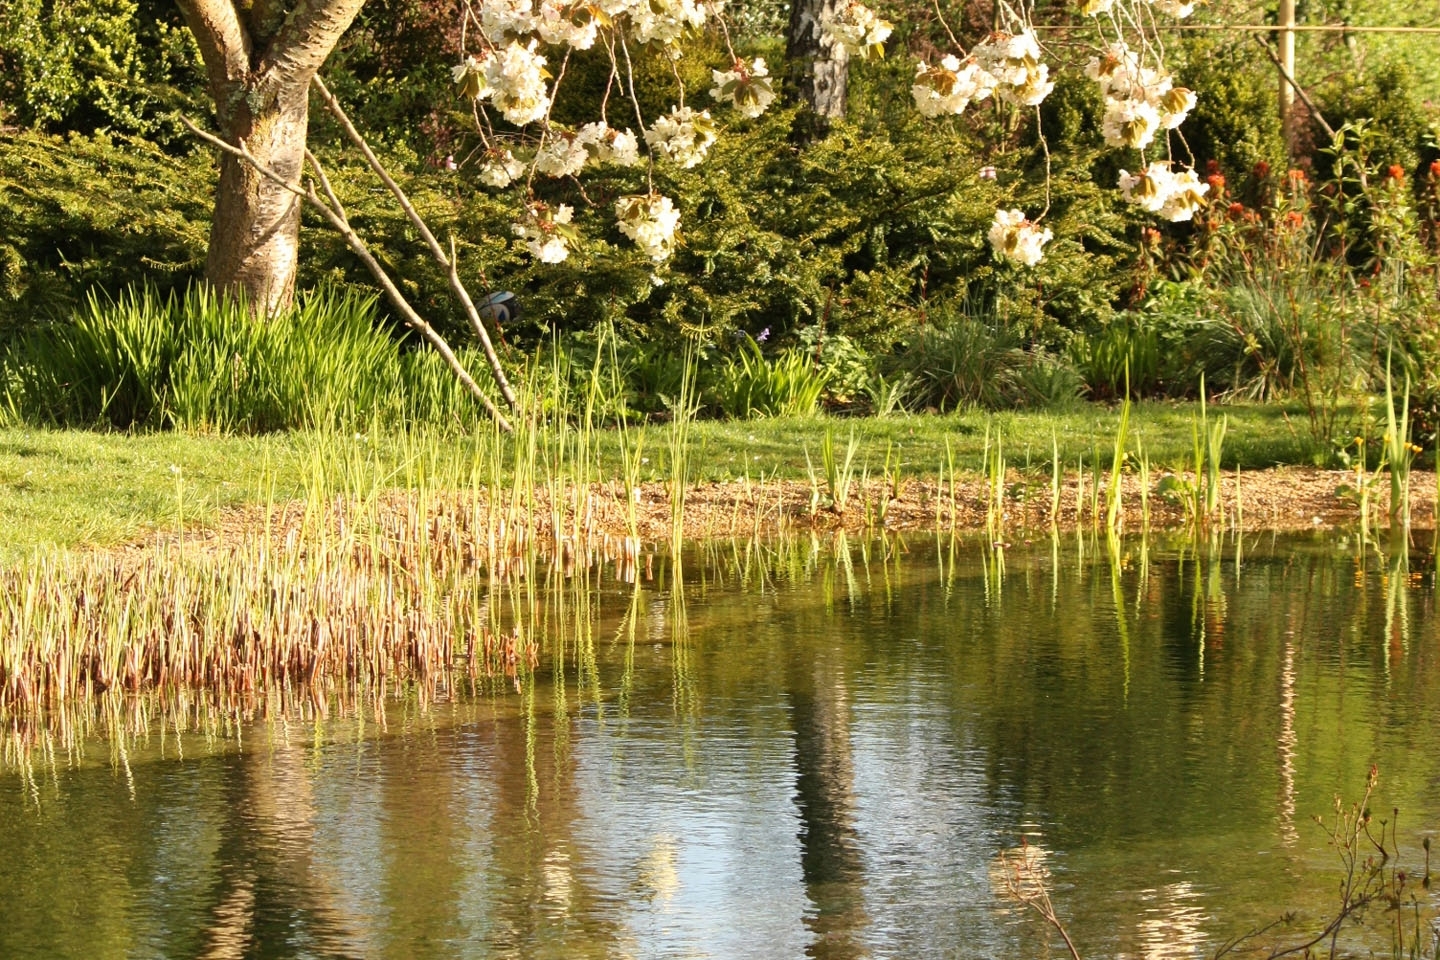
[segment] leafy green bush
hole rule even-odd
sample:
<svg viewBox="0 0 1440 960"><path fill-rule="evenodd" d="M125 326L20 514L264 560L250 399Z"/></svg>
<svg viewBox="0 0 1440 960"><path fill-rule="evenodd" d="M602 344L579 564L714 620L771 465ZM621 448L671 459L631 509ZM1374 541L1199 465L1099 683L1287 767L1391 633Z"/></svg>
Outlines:
<svg viewBox="0 0 1440 960"><path fill-rule="evenodd" d="M11 120L31 128L87 134L102 130L172 142L183 134L171 114L171 107L182 103L195 113L203 100L205 80L197 46L174 4L156 0L97 0L81 3L52 0L8 0L0 17L0 125Z"/></svg>
<svg viewBox="0 0 1440 960"><path fill-rule="evenodd" d="M129 284L146 283L163 292L185 286L201 273L209 226L212 162L204 155L172 156L147 141L131 137L55 137L32 133L0 135L0 339L37 318L61 316L78 306L92 287L116 295Z"/></svg>
<svg viewBox="0 0 1440 960"><path fill-rule="evenodd" d="M1401 61L1382 61L1367 69L1347 72L1317 87L1314 98L1331 127L1337 130L1347 125L1364 136L1351 138L1352 149L1358 146L1363 153L1363 162L1373 170L1382 170L1392 165L1398 166L1408 178L1417 172L1428 129L1426 105L1416 91L1416 78L1408 65ZM1344 173L1334 152L1320 150L1315 155L1315 177L1322 181L1337 179ZM1319 147L1329 146L1329 139L1317 126L1312 133Z"/></svg>
<svg viewBox="0 0 1440 960"><path fill-rule="evenodd" d="M1231 196L1253 205L1258 202L1266 171L1286 169L1287 150L1276 106L1276 74L1273 67L1249 41L1190 34L1176 49L1181 61L1180 74L1185 84L1198 91L1198 102L1183 127L1185 143L1193 153L1197 169L1219 172L1228 179Z"/></svg>

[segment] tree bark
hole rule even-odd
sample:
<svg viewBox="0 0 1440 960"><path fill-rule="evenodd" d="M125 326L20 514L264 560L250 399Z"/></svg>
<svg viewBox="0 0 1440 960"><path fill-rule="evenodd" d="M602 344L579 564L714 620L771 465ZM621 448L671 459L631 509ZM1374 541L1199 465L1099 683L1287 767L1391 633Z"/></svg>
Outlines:
<svg viewBox="0 0 1440 960"><path fill-rule="evenodd" d="M821 26L822 15L833 13L839 5L837 0L793 0L786 35L786 74L785 95L787 102L808 107L802 129L797 129L804 139L823 137L828 130L829 121L845 116L848 82L849 56L842 45L825 43Z"/></svg>
<svg viewBox="0 0 1440 960"><path fill-rule="evenodd" d="M199 44L222 138L234 145L242 145L258 162L286 178L298 180L305 159L310 81L364 4L364 0L176 0ZM227 153L222 158L205 275L216 287L245 298L255 312L269 314L288 305L294 297L301 206L294 194L261 175L247 162Z"/></svg>

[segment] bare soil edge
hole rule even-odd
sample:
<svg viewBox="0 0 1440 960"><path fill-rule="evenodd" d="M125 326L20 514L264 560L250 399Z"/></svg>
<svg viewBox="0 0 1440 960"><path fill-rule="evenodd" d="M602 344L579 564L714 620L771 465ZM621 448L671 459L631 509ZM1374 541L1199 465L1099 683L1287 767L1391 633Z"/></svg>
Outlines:
<svg viewBox="0 0 1440 960"><path fill-rule="evenodd" d="M843 509L829 502L827 494L803 480L702 482L685 490L682 536L687 540L764 536L787 531L947 530L980 531L987 529L987 483L973 475L955 486L929 478L902 479L898 491L882 480L854 481ZM1360 498L1344 490L1357 486L1354 472L1294 467L1224 474L1217 522L1225 529L1288 531L1359 526ZM541 545L579 538L627 538L632 534L624 487L618 480L594 484L585 493L566 487L556 526L548 489L542 488L518 505L523 516L506 522L527 525L534 542ZM1092 474L1079 490L1073 474L1063 480L1058 510L1053 517L1051 483L1011 472L1006 485L1004 518L996 533L1008 539L1034 531L1104 528L1106 505L1103 487L1097 498ZM223 548L261 537L267 528L277 537L296 529L306 508L303 502L277 505L267 523L263 506L226 511L215 526L184 531L184 547L199 550ZM672 506L666 483L645 483L634 506L635 531L646 552L671 540ZM486 524L490 504L467 493L416 495L396 491L378 505L381 512L475 513L479 524ZM1436 526L1436 474L1415 472L1411 479L1411 526L1419 530ZM1152 475L1148 505L1150 530L1177 529L1186 524L1185 508L1152 492L1166 473ZM1139 478L1129 474L1123 478L1121 532L1139 533L1145 525ZM1373 484L1372 523L1380 529L1388 525L1389 479ZM105 552L147 551L182 538L172 528ZM495 505L501 516L513 515L518 506L507 495Z"/></svg>

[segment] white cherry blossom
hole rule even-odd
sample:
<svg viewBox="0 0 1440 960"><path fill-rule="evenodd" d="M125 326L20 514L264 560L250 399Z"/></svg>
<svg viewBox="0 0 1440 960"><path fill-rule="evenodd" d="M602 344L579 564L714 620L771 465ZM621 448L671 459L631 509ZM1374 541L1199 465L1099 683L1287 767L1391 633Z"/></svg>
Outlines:
<svg viewBox="0 0 1440 960"><path fill-rule="evenodd" d="M532 0L486 0L479 5L482 30L491 43L499 45L511 38L524 36L533 32L536 26Z"/></svg>
<svg viewBox="0 0 1440 960"><path fill-rule="evenodd" d="M479 177L482 183L492 187L501 188L508 186L523 175L525 171L525 165L515 157L509 149L495 149L486 152L479 168Z"/></svg>
<svg viewBox="0 0 1440 960"><path fill-rule="evenodd" d="M535 163L536 172L548 177L557 178L576 175L582 170L590 156L585 143L575 136L562 133L552 135L544 144L536 156Z"/></svg>
<svg viewBox="0 0 1440 960"><path fill-rule="evenodd" d="M1157 213L1169 221L1189 221L1204 202L1204 196L1209 192L1209 185L1201 181L1193 168L1176 173L1169 161L1156 161L1149 164L1145 169L1134 174L1121 170L1118 185L1126 200L1151 213Z"/></svg>
<svg viewBox="0 0 1440 960"><path fill-rule="evenodd" d="M664 261L672 254L680 216L669 197L655 193L644 195L621 197L616 204L617 219L620 231L634 241L641 250L654 261Z"/></svg>
<svg viewBox="0 0 1440 960"><path fill-rule="evenodd" d="M659 117L644 134L646 142L654 152L665 156L684 168L692 168L701 162L716 138L716 130L708 110L697 112L689 107L673 107L669 114Z"/></svg>
<svg viewBox="0 0 1440 960"><path fill-rule="evenodd" d="M485 62L473 56L468 56L462 63L452 68L452 78L462 97L473 100L487 99L494 92L487 79Z"/></svg>
<svg viewBox="0 0 1440 960"><path fill-rule="evenodd" d="M535 201L526 205L525 217L511 226L516 237L522 240L528 252L543 263L556 264L567 259L576 235L571 223L574 209L564 203L553 209L542 202Z"/></svg>
<svg viewBox="0 0 1440 960"><path fill-rule="evenodd" d="M590 151L596 163L611 163L621 166L633 166L640 162L638 139L633 132L628 129L618 130L610 127L603 120L583 125L576 134L577 142L581 143Z"/></svg>
<svg viewBox="0 0 1440 960"><path fill-rule="evenodd" d="M962 113L970 103L982 101L992 95L996 81L973 60L967 60L963 65L957 57L949 54L933 67L922 61L916 64L916 77L910 90L920 113L928 117Z"/></svg>
<svg viewBox="0 0 1440 960"><path fill-rule="evenodd" d="M998 256L1027 267L1036 265L1043 258L1043 246L1053 238L1052 232L1027 219L1024 213L1016 208L1009 210L997 210L988 234L989 241Z"/></svg>
<svg viewBox="0 0 1440 960"><path fill-rule="evenodd" d="M1147 100L1139 99L1118 99L1106 97L1106 110L1102 122L1102 135L1108 145L1143 149L1152 143L1160 124L1160 115L1156 107Z"/></svg>
<svg viewBox="0 0 1440 960"><path fill-rule="evenodd" d="M833 12L822 14L820 25L823 37L829 44L841 46L852 56L864 59L874 53L883 56L883 45L893 30L893 24L879 17L874 10L855 0L842 1Z"/></svg>
<svg viewBox="0 0 1440 960"><path fill-rule="evenodd" d="M774 102L775 94L764 59L757 57L748 65L738 59L730 71L711 70L714 86L709 92L712 98L730 103L745 117L754 118L759 116Z"/></svg>
<svg viewBox="0 0 1440 960"><path fill-rule="evenodd" d="M533 39L529 45L523 46L517 41L512 41L485 61L486 77L493 92L490 99L508 122L520 126L540 120L547 115L550 107L550 96L545 82L551 75L545 70L546 58L534 52L536 44Z"/></svg>
<svg viewBox="0 0 1440 960"><path fill-rule="evenodd" d="M594 44L598 35L599 21L589 4L578 2L561 2L557 0L541 0L539 12L534 26L539 35L546 43L567 45L577 50L589 50Z"/></svg>

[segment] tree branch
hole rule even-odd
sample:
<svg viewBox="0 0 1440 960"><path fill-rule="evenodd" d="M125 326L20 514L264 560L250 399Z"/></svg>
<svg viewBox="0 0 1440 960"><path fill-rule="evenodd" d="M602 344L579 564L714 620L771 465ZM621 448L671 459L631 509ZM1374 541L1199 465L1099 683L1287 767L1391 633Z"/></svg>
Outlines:
<svg viewBox="0 0 1440 960"><path fill-rule="evenodd" d="M313 77L312 83L351 141L360 151L372 169L394 196L413 225L427 244L432 257L446 272L452 292L464 308L467 316L481 344L496 383L511 410L520 413L520 403L504 372L487 331L471 298L458 273L456 262L446 254L434 235L402 189L391 176L350 120L337 100L318 76Z"/></svg>
<svg viewBox="0 0 1440 960"><path fill-rule="evenodd" d="M240 158L263 176L317 209L341 235L382 287L391 303L400 313L406 324L419 332L440 354L452 372L472 396L477 399L504 432L512 433L514 428L470 375L443 337L415 311L368 248L363 239L351 227L343 207L318 161L307 149L306 155L316 173L328 201L321 201L312 184L304 188L284 178L258 161L242 143L233 146L196 125L186 116L183 121L192 134L224 152Z"/></svg>
<svg viewBox="0 0 1440 960"><path fill-rule="evenodd" d="M307 84L334 48L340 37L349 27L364 4L364 0L297 0L262 53L257 86L263 93L294 83Z"/></svg>
<svg viewBox="0 0 1440 960"><path fill-rule="evenodd" d="M1320 125L1331 139L1335 138L1336 132L1321 114L1318 108L1305 90L1285 67L1280 58L1269 44L1258 34L1251 34L1252 38L1258 43L1280 73L1283 79L1296 93L1304 103L1312 116Z"/></svg>
<svg viewBox="0 0 1440 960"><path fill-rule="evenodd" d="M212 95L219 105L227 85L243 82L250 70L251 44L250 36L241 21L235 5L231 0L176 0L187 24L198 43L206 68Z"/></svg>

